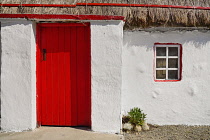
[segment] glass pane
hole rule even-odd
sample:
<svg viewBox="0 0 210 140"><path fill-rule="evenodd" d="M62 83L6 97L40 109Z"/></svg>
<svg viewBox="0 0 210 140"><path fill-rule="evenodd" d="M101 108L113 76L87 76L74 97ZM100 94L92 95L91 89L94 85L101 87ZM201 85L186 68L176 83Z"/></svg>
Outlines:
<svg viewBox="0 0 210 140"><path fill-rule="evenodd" d="M166 79L166 70L157 70L156 73L156 79Z"/></svg>
<svg viewBox="0 0 210 140"><path fill-rule="evenodd" d="M168 68L178 68L178 58L169 58L168 61Z"/></svg>
<svg viewBox="0 0 210 140"><path fill-rule="evenodd" d="M164 58L157 58L156 61L156 68L166 68L166 59Z"/></svg>
<svg viewBox="0 0 210 140"><path fill-rule="evenodd" d="M169 53L168 51L169 54L167 55L172 56L178 56L178 47L170 47L168 48L169 50L168 49Z"/></svg>
<svg viewBox="0 0 210 140"><path fill-rule="evenodd" d="M166 56L166 47L156 47L156 56Z"/></svg>
<svg viewBox="0 0 210 140"><path fill-rule="evenodd" d="M169 70L168 73L168 79L178 79L178 70Z"/></svg>

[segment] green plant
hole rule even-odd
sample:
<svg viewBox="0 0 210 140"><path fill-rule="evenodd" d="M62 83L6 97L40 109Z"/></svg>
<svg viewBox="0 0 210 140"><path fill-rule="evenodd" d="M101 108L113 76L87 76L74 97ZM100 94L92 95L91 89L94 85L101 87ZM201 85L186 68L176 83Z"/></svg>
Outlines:
<svg viewBox="0 0 210 140"><path fill-rule="evenodd" d="M140 108L136 107L132 109L131 109L129 113L128 111L128 115L130 119L129 118L129 123L130 123L135 126L138 125L143 125L143 123L144 123L146 118L146 114L144 114Z"/></svg>

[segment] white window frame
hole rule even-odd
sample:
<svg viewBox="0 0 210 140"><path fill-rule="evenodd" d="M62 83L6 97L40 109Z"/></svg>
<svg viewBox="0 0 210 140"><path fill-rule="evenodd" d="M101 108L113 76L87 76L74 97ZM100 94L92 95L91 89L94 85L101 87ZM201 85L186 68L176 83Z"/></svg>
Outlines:
<svg viewBox="0 0 210 140"><path fill-rule="evenodd" d="M181 45L179 44L155 44L154 48L155 50L155 80L165 81L169 80L170 81L176 81L181 79L181 56L180 58L181 54ZM178 68L168 68L168 59L171 58L178 58ZM166 68L156 68L156 59L158 58L165 58L166 60ZM159 47L166 47L166 56L156 56L156 48ZM178 79L168 79L168 71L171 70L178 70ZM157 70L166 70L166 79L157 79L156 76ZM170 47L177 47L178 49L178 56L168 56L168 52L170 51L168 51Z"/></svg>

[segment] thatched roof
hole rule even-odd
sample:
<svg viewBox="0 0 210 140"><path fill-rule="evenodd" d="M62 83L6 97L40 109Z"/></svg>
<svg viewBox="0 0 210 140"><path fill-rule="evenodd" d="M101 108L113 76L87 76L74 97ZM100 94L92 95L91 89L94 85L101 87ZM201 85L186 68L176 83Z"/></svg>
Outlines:
<svg viewBox="0 0 210 140"><path fill-rule="evenodd" d="M135 28L158 27L165 27L169 26L176 27L210 27L210 10L185 9L167 8L162 8L140 7L126 7L104 6L78 6L74 7L62 7L58 8L50 7L1 7L0 10L1 13L14 14L20 13L23 14L75 14L85 15L84 14L90 15L88 14L97 15L113 15L124 16L126 21L125 28L131 29ZM210 0L1 0L3 4L9 3L34 4L74 4L83 2L88 3L116 3L137 4L145 4L168 5L174 5L191 6L195 6L210 7Z"/></svg>

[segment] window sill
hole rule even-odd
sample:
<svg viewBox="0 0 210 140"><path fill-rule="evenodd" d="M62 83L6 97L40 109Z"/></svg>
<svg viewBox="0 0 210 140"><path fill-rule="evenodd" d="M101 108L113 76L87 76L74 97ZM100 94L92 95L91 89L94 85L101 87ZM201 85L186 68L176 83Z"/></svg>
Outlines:
<svg viewBox="0 0 210 140"><path fill-rule="evenodd" d="M153 80L156 82L177 82L182 80Z"/></svg>

